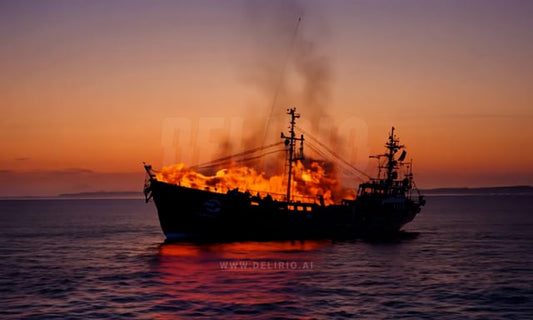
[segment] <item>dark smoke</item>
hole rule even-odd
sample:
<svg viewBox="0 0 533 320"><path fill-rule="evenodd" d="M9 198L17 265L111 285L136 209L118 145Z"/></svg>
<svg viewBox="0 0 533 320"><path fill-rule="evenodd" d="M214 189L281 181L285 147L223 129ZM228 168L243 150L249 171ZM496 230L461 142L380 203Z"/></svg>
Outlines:
<svg viewBox="0 0 533 320"><path fill-rule="evenodd" d="M318 54L317 45L308 39L302 38L296 47L296 51L293 57L293 61L297 73L303 77L303 89L301 94L302 110L310 119L313 127L318 126L319 121L323 120L328 117L327 110L331 89L331 68L329 60L326 56Z"/></svg>
<svg viewBox="0 0 533 320"><path fill-rule="evenodd" d="M335 145L341 141L335 132L326 132L327 136L318 136L318 129L321 122L331 121L327 111L330 99L333 73L329 57L322 45L322 38L312 28L318 24L325 25L324 21L306 20L306 9L298 1L249 1L245 11L245 29L250 39L249 46L250 58L244 71L243 80L258 91L264 99L250 108L252 111L247 121L253 128L251 136L245 141L245 147L250 148L262 144L274 142L278 139L280 131L287 132L288 120L286 109L294 106L302 116L299 123L310 122L312 133L324 142Z"/></svg>
<svg viewBox="0 0 533 320"><path fill-rule="evenodd" d="M286 113L287 108L295 107L302 116L298 124L309 123L311 133L325 143L335 145L340 142L335 131L327 132L325 136L319 136L318 129L321 122L331 122L327 110L330 99L332 80L332 68L327 52L322 45L322 38L312 28L318 24L324 25L324 21L306 20L306 9L297 1L246 1L245 5L242 32L249 37L240 49L248 51L248 60L243 62L242 81L257 91L261 97L259 101L250 102L245 122L243 147L246 150L280 141L280 132L288 133L288 117ZM276 159L271 156L266 160L260 160L246 165L259 167L267 173L278 174L284 170L283 164L285 155L281 153ZM221 141L221 151L231 149L231 141Z"/></svg>
<svg viewBox="0 0 533 320"><path fill-rule="evenodd" d="M321 38L310 29L318 22L306 19L305 9L296 1L253 1L248 3L246 10L246 22L249 35L252 40L250 44L251 64L246 68L244 81L258 89L263 95L264 99L262 108L266 117L272 116L274 121L284 117L285 111L288 107L296 107L303 117L311 121L314 128L318 126L319 121L328 116L326 111L331 91L332 69L327 53L320 53ZM275 122L271 127L276 127Z"/></svg>

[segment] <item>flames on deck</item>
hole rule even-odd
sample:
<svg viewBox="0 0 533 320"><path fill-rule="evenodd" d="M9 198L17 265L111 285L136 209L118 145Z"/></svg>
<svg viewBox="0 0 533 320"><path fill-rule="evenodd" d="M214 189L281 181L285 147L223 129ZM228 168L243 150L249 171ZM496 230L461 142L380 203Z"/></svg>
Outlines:
<svg viewBox="0 0 533 320"><path fill-rule="evenodd" d="M191 169L181 163L161 168L156 175L157 180L168 183L198 189L221 193L226 193L237 188L242 192L248 192L254 196L258 194L262 197L269 195L275 200L282 201L286 200L286 175L278 175L266 176L264 172L246 166L221 169L212 175L204 174ZM319 198L323 197L325 205L336 203L343 199L355 199L355 190L343 188L339 180L335 179L335 170L333 165L311 160L305 164L298 160L294 165L294 172L292 184L291 197L292 201L311 202L320 202Z"/></svg>

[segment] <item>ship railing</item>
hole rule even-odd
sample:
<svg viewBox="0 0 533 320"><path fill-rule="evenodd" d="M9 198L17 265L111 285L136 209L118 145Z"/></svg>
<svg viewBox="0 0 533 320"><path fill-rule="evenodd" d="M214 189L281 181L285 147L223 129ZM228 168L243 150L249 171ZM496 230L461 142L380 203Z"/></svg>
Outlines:
<svg viewBox="0 0 533 320"><path fill-rule="evenodd" d="M262 191L254 190L250 189L246 189L243 193L247 194L255 201L259 200L260 201L269 198L281 202L286 202L286 195L281 193ZM321 200L320 195L313 196L309 195L310 196L300 195L292 195L290 203L301 203L320 204ZM231 191L233 190L228 190ZM240 192L242 191L237 191Z"/></svg>

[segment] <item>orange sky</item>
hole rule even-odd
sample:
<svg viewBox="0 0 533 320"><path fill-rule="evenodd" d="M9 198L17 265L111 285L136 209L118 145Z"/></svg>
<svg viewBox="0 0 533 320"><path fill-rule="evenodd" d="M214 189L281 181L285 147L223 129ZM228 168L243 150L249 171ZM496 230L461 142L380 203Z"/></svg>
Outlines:
<svg viewBox="0 0 533 320"><path fill-rule="evenodd" d="M342 133L356 132L358 137L349 141L362 153L378 153L393 124L415 163L415 177L420 187L533 184L533 152L530 147L533 136L533 58L533 3L526 1L264 1L178 1L3 1L0 5L0 106L3 114L0 120L0 196L107 190L137 190L142 183L142 160L160 166L173 156L177 160L202 161L221 154L220 142L231 136L235 153L252 135L259 146L263 135L259 133L272 107L274 119L268 141L276 141L286 126L285 108L295 106L311 127L341 128ZM373 168L360 153L355 159L348 149L343 154L371 173ZM196 139L189 146L182 143L186 134ZM293 39L299 15L303 18ZM8 187L16 179L17 188ZM191 126L173 128L177 124Z"/></svg>

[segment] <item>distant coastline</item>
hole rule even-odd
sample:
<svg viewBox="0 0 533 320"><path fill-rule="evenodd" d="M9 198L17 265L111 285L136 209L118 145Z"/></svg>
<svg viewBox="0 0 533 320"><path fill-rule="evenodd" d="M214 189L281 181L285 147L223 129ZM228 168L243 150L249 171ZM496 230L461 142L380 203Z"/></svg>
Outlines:
<svg viewBox="0 0 533 320"><path fill-rule="evenodd" d="M70 199L74 200L79 199L144 199L143 193L138 191L97 191L95 192L66 193L57 194L59 195L41 196L0 196L0 200L55 200L66 200Z"/></svg>
<svg viewBox="0 0 533 320"><path fill-rule="evenodd" d="M426 189L420 190L422 194L429 196L456 196L463 195L461 196L484 195L533 195L533 186L525 186L511 186L489 187L482 187L470 188L466 187L456 188L442 188Z"/></svg>
<svg viewBox="0 0 533 320"><path fill-rule="evenodd" d="M65 198L86 199L105 199L109 198L118 199L127 199L144 198L142 192L136 191L98 191L96 192L92 192L70 193L63 193L58 195L59 198Z"/></svg>
<svg viewBox="0 0 533 320"><path fill-rule="evenodd" d="M515 195L513 194L533 195L533 186L527 186L511 186L489 187L478 187L474 188L464 187L442 188L424 189L420 190L422 194L430 196L435 195L443 196L448 195L448 196L459 195ZM60 194L55 198L70 199L133 199L144 198L143 192L133 191L122 191L118 192L110 191L100 191L96 192L66 193Z"/></svg>
<svg viewBox="0 0 533 320"><path fill-rule="evenodd" d="M420 193L426 196L451 196L502 195L533 195L533 186L524 185L520 186L481 187L472 188L466 187L443 188L421 189ZM53 199L107 199L144 199L143 193L139 191L97 191L93 192L63 193L57 195L43 196L0 196L0 200L13 200L11 199L26 200Z"/></svg>

